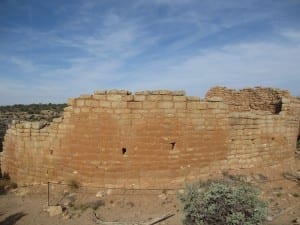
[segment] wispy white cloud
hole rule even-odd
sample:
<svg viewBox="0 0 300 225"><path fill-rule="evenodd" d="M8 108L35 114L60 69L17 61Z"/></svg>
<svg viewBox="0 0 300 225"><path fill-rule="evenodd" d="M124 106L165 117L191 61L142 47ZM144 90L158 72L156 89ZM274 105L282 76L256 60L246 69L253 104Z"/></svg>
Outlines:
<svg viewBox="0 0 300 225"><path fill-rule="evenodd" d="M26 73L31 73L37 70L36 69L36 68L32 61L27 59L23 59L13 56L8 57L1 55L0 54L0 59L4 62L11 64L14 66L15 66L22 71Z"/></svg>
<svg viewBox="0 0 300 225"><path fill-rule="evenodd" d="M236 88L260 85L275 86L289 89L298 95L296 84L300 82L298 74L299 69L300 41L299 29L294 26L282 28L274 19L286 9L279 10L280 3L274 3L272 8L268 2L263 4L258 1L226 1L217 4L213 1L171 1L167 0L118 2L114 6L101 1L78 1L60 4L52 13L62 20L48 29L40 29L32 24L11 26L0 26L0 30L4 35L0 39L1 60L3 68L9 64L15 71L5 70L0 76L0 104L10 99L11 103L30 101L50 101L59 99L63 100L70 96L76 96L85 92L91 92L96 89L121 88L136 90L147 89L185 89L190 94L203 96L212 85L224 85ZM30 75L30 83L26 81Z"/></svg>
<svg viewBox="0 0 300 225"><path fill-rule="evenodd" d="M145 86L150 89L165 88L163 87L185 89L191 94L204 96L205 92L211 87L217 85L223 85L235 88L242 88L246 86L274 86L289 89L296 95L300 95L298 87L300 66L298 62L300 59L300 38L297 45L289 46L290 45L260 42L254 43L246 43L229 45L222 48L211 51L207 51L202 54L196 55L183 59L166 62L158 67L154 67L144 68L146 75L142 77L136 77L135 82L126 84L133 89L138 89Z"/></svg>

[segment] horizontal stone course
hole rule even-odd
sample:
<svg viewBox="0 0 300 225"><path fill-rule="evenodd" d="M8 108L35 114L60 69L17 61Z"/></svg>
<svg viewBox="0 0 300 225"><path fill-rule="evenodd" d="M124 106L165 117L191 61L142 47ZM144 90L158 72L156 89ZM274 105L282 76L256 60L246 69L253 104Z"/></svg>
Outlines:
<svg viewBox="0 0 300 225"><path fill-rule="evenodd" d="M8 172L15 181L23 183L31 183L52 181L64 182L71 178L77 180L83 184L98 185L110 187L158 188L177 187L183 186L185 182L194 180L229 169L238 170L243 168L252 169L267 167L280 164L292 160L299 130L300 104L298 100L285 91L277 89L262 88L246 89L239 91L218 87L210 90L202 101L198 96L185 96L185 91L171 91L167 90L147 91L132 93L126 90L115 90L95 91L93 95L82 95L78 98L68 100L69 107L65 108L63 117L54 119L50 125L34 122L14 122L7 131L4 143L4 150L1 157L1 168L3 172Z"/></svg>

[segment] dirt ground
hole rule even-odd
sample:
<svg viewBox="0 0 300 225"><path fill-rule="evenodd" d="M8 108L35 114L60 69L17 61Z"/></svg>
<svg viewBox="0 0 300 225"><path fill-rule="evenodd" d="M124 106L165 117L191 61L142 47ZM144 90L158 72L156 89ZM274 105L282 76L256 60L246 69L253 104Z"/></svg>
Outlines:
<svg viewBox="0 0 300 225"><path fill-rule="evenodd" d="M182 225L181 220L183 216L181 212L181 205L177 198L177 192L173 190L142 190L138 191L126 190L100 190L97 188L81 188L77 189L66 186L51 184L50 189L49 203L51 206L60 205L59 207L48 207L47 185L43 185L26 187L21 187L10 191L4 195L0 195L0 225L70 225L83 224L87 225L98 224L110 225L129 224L149 224ZM300 185L294 181L286 179L282 176L282 172L273 170L262 173L254 173L246 177L247 181L256 184L262 191L262 197L269 202L269 213L267 225L295 225L300 224ZM287 172L299 174L300 170L300 160L296 160L296 165ZM166 215L170 215L170 217L158 223L152 223Z"/></svg>

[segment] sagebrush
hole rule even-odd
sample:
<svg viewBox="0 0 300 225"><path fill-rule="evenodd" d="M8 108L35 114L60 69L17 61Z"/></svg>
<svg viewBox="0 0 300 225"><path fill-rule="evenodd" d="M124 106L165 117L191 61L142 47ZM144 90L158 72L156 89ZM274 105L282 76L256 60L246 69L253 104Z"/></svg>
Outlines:
<svg viewBox="0 0 300 225"><path fill-rule="evenodd" d="M221 181L210 181L194 184L187 186L184 193L178 196L183 204L183 211L185 216L184 220L184 224L189 225L258 225L263 223L267 216L267 203L259 199L259 190L248 183L235 181L228 182L230 181L219 180Z"/></svg>
<svg viewBox="0 0 300 225"><path fill-rule="evenodd" d="M73 179L70 179L68 182L69 187L73 190L78 189L79 189L80 185L81 184L77 181Z"/></svg>
<svg viewBox="0 0 300 225"><path fill-rule="evenodd" d="M0 195L7 193L10 189L14 189L17 188L17 184L14 182L10 180L10 178L9 174L5 173L2 175L0 172Z"/></svg>

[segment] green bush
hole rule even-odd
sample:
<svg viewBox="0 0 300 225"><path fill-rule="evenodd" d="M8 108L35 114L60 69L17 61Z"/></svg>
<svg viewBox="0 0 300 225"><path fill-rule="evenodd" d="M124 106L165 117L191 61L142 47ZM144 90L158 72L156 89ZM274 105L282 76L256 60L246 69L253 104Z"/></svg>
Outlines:
<svg viewBox="0 0 300 225"><path fill-rule="evenodd" d="M185 192L182 194L178 194L180 199L183 204L183 211L185 215L184 224L189 225L259 225L266 219L267 213L267 204L258 198L259 191L248 183L235 181L234 182L224 181L207 181L209 182L199 183L187 186Z"/></svg>

